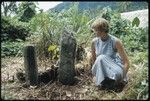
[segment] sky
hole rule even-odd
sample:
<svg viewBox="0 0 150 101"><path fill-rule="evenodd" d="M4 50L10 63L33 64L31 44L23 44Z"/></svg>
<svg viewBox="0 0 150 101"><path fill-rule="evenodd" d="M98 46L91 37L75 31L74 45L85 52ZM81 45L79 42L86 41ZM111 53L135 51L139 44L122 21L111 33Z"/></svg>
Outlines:
<svg viewBox="0 0 150 101"><path fill-rule="evenodd" d="M38 5L37 5L39 8L44 10L44 12L51 8L52 8L61 3L63 2L61 1L47 1L43 2L38 2ZM19 3L21 2L17 2L17 6ZM1 6L1 8L3 12L3 8Z"/></svg>
<svg viewBox="0 0 150 101"><path fill-rule="evenodd" d="M61 3L63 3L61 1L57 2L58 1L51 2L53 1L49 1L45 2L38 2L39 5L37 5L38 7L44 10L44 12L51 8L52 8Z"/></svg>
<svg viewBox="0 0 150 101"><path fill-rule="evenodd" d="M51 8L52 8L61 3L63 2L61 1L47 1L43 2L38 2L38 5L37 5L41 10L42 8L44 12ZM1 5L1 10L3 13L3 7ZM20 3L22 3L17 1L17 3L16 1L17 5ZM39 12L38 9L37 12ZM13 16L13 15L14 14L10 15ZM6 3L7 3L7 2L6 1Z"/></svg>

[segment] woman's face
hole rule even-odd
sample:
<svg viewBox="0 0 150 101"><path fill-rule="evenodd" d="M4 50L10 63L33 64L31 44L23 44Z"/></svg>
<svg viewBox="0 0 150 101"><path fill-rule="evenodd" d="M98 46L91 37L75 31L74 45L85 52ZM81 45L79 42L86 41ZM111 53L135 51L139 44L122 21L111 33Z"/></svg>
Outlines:
<svg viewBox="0 0 150 101"><path fill-rule="evenodd" d="M100 30L93 30L93 31L96 35L96 36L101 38L102 39L107 39L107 35L108 37L107 33L99 31Z"/></svg>
<svg viewBox="0 0 150 101"><path fill-rule="evenodd" d="M102 36L102 32L98 30L93 30L93 31L96 35L97 37L101 37Z"/></svg>

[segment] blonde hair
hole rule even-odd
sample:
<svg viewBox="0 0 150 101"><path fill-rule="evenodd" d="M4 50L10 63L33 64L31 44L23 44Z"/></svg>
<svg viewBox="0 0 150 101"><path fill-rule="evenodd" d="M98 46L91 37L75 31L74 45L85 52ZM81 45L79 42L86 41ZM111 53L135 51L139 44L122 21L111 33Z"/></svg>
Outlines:
<svg viewBox="0 0 150 101"><path fill-rule="evenodd" d="M109 31L109 25L107 20L103 18L99 18L97 19L93 22L91 26L92 30L103 32L104 32L108 33Z"/></svg>

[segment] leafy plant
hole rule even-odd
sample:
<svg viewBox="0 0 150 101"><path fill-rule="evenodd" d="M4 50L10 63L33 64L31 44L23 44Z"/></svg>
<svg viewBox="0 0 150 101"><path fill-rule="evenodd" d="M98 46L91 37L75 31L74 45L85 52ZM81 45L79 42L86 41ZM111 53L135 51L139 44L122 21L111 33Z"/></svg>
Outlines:
<svg viewBox="0 0 150 101"><path fill-rule="evenodd" d="M48 51L49 51L51 55L51 59L58 59L59 57L59 49L57 45L53 44L48 47Z"/></svg>
<svg viewBox="0 0 150 101"><path fill-rule="evenodd" d="M23 49L24 43L22 42L12 42L6 41L8 42L2 42L2 49L1 47L2 51L1 49L1 55L2 57L9 56L23 56Z"/></svg>
<svg viewBox="0 0 150 101"><path fill-rule="evenodd" d="M2 16L1 23L2 23L1 30L1 41L8 41L6 40L15 41L16 39L20 39L25 41L28 36L30 36L31 32L30 34L30 30L27 23L24 23L19 21L15 18L5 17Z"/></svg>
<svg viewBox="0 0 150 101"><path fill-rule="evenodd" d="M138 17L135 17L132 22L132 24L133 28L136 24L136 27L138 27L140 23L140 21Z"/></svg>
<svg viewBox="0 0 150 101"><path fill-rule="evenodd" d="M125 93L125 96L123 96L123 99L131 99L144 100L148 99L148 95L147 97L148 93L148 52L141 52L137 53L132 55L134 56L130 57L131 59L132 65L131 63L130 70L131 72L132 70L132 76L130 73L130 81L128 85L127 89Z"/></svg>
<svg viewBox="0 0 150 101"><path fill-rule="evenodd" d="M16 12L20 13L18 15L19 21L25 22L29 22L32 18L33 17L35 16L36 12L35 8L36 9L37 8L35 3L33 2L22 2L19 4L18 11Z"/></svg>
<svg viewBox="0 0 150 101"><path fill-rule="evenodd" d="M146 28L140 28L138 27L140 23L140 19L139 21L138 17L135 17L132 22L128 21L130 20L122 19L120 14L116 12L113 11L113 12L109 9L107 8L104 14L103 16L103 14L101 15L103 18L105 14L106 19L107 18L109 18L110 22L110 28L109 30L110 34L111 34L121 39L124 45L126 50L128 51L126 52L133 54L130 52L141 51L145 51L143 50L147 49L148 45L148 41L147 37L148 33L148 29ZM139 43L141 44L138 44Z"/></svg>

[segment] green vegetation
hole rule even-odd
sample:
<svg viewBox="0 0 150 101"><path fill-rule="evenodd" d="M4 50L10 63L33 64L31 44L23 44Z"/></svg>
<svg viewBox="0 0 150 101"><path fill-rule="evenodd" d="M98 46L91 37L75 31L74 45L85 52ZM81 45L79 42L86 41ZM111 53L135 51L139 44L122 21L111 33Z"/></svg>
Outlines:
<svg viewBox="0 0 150 101"><path fill-rule="evenodd" d="M42 12L38 13L35 11L36 5L35 3L29 3L23 2L25 3L20 4L17 11L19 12L14 17L8 16L8 13L12 11L7 9L1 18L1 43L2 47L1 54L2 58L9 56L22 56L22 50L24 46L29 43L36 45L37 57L42 60L47 59L51 59L51 60L59 58L59 48L60 37L65 28L72 31L77 41L77 46L90 47L92 38L95 36L91 31L90 26L93 21L98 17L102 17L108 20L110 24L110 34L111 34L121 39L128 54L131 62L130 71L130 76L129 87L124 91L125 95L120 99L143 99L147 98L148 94L148 50L147 52L148 46L148 28L139 28L138 26L140 22L137 17L131 22L127 20L121 18L121 15L117 11L105 6L108 4L106 3L113 4L115 9L116 7L115 3L111 2L105 2L104 8L99 7L98 9L86 9L81 12L80 10L82 7L84 2L80 3L69 3L70 6L62 6L67 7L66 9L58 8L63 10L59 11L61 12L56 12L52 10L46 12ZM135 5L137 2L133 3L129 3L119 12L125 11L129 11L137 8L139 4L142 10L147 3L141 2L137 5L133 7L129 4ZM15 3L10 9L14 8L13 13L16 9ZM68 5L67 2L63 4Z"/></svg>
<svg viewBox="0 0 150 101"><path fill-rule="evenodd" d="M28 23L24 23L20 21L17 20L19 19L7 17L2 16L1 21L2 26L1 27L1 41L9 41L7 40L12 41L16 41L16 39L20 39L24 41L25 41L26 37L29 37L31 33L30 32L29 24Z"/></svg>
<svg viewBox="0 0 150 101"><path fill-rule="evenodd" d="M18 12L19 21L25 22L29 22L36 13L36 10L35 9L37 8L35 3L31 2L22 2L19 7L17 12Z"/></svg>
<svg viewBox="0 0 150 101"><path fill-rule="evenodd" d="M2 45L1 48L2 48L1 53L1 57L10 56L23 56L23 51L24 43L22 42L12 42L6 41L8 42L4 42L0 45Z"/></svg>

